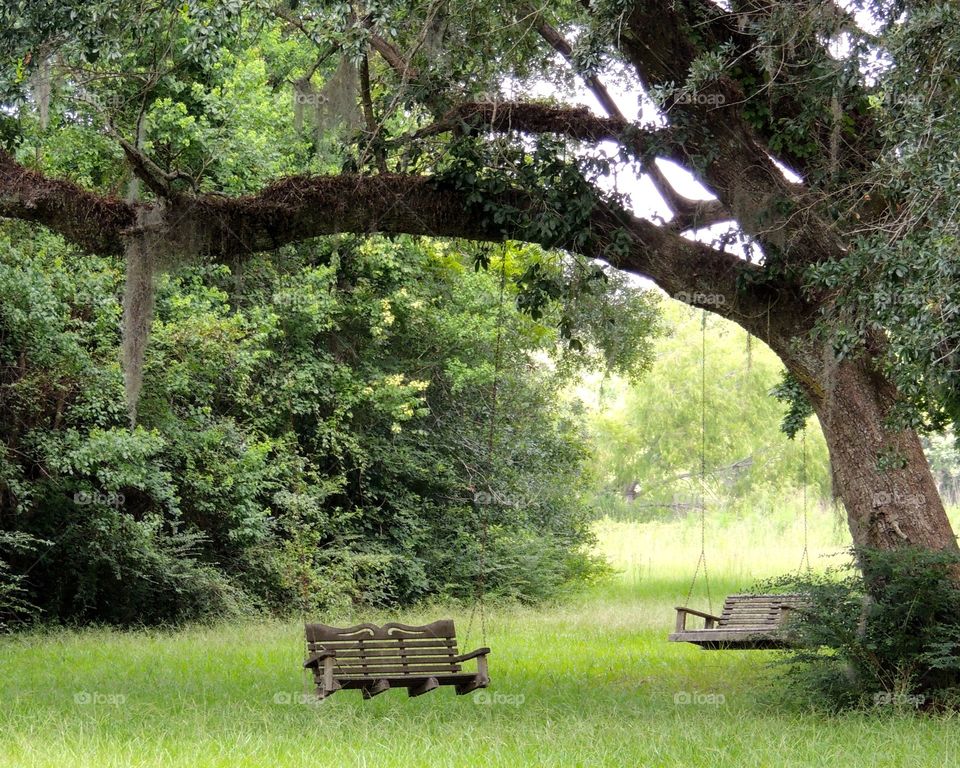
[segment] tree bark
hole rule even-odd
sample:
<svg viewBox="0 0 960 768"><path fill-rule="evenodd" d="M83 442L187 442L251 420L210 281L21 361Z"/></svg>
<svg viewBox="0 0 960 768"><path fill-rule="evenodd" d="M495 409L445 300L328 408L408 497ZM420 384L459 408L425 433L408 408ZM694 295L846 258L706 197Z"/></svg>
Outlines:
<svg viewBox="0 0 960 768"><path fill-rule="evenodd" d="M886 427L887 418L896 400L896 390L887 379L873 369L866 358L826 366L822 376L822 392L812 399L829 449L835 491L844 504L853 541L856 546L890 550L905 546L915 546L936 550L958 550L957 543L918 437L913 430L892 431Z"/></svg>

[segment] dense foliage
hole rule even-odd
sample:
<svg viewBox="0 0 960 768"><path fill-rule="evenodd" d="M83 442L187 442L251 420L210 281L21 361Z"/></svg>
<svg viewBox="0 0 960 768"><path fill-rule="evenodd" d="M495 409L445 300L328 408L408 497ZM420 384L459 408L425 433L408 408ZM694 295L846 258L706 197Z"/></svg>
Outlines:
<svg viewBox="0 0 960 768"><path fill-rule="evenodd" d="M0 347L3 460L0 478L0 621L37 610L49 618L119 622L165 621L250 608L328 607L347 600L397 605L430 596L470 597L481 569L489 591L534 600L593 573L584 498L585 446L576 417L554 397L569 376L586 366L640 376L648 365L656 302L595 265L533 248L488 248L402 238L381 241L339 236L219 265L156 244L156 302L135 429L128 427L118 349L125 264L119 259L80 254L48 235L10 224L0 232ZM126 137L161 165L174 169L173 190L248 194L285 175L373 167L381 147L360 129L356 74L365 47L348 5L312 9L307 29L298 27L290 8L257 2L136 2L100 0L90 3L9 3L0 8L0 45L10 66L0 71L0 146L24 163L108 194L151 199L155 192L134 179L117 137ZM399 130L412 129L421 116L411 101L383 91L373 73L377 119ZM404 28L405 12L395 6L378 23ZM478 56L458 63L493 73L493 58ZM428 166L422 145L403 160L411 169ZM426 74L411 91L439 90L441 82Z"/></svg>
<svg viewBox="0 0 960 768"><path fill-rule="evenodd" d="M885 149L864 179L832 200L840 222L855 234L854 246L845 260L819 266L811 272L812 281L837 293L837 305L831 317L839 326L835 341L840 354L854 354L871 332L881 332L887 344L881 362L904 396L896 421L922 429L939 429L960 419L957 339L960 334L960 283L957 278L958 238L956 201L958 194L957 154L960 147L960 118L955 107L959 95L960 9L955 3L870 2L857 3L868 7L886 54L880 57L863 56L877 85L869 100L870 111L884 131Z"/></svg>
<svg viewBox="0 0 960 768"><path fill-rule="evenodd" d="M953 575L960 562L957 553L936 553L908 548L894 552L859 549L850 565L822 575L809 574L781 581L777 587L809 595L809 605L798 612L791 624L799 649L791 652L787 661L793 678L817 705L832 708L868 706L904 709L955 707L960 703L960 590Z"/></svg>
<svg viewBox="0 0 960 768"><path fill-rule="evenodd" d="M0 479L0 603L7 620L35 605L48 618L118 622L166 621L258 607L315 609L349 601L396 604L436 595L470 597L483 561L487 589L521 599L538 599L594 572L596 566L586 553L588 515L580 495L586 453L579 425L555 400L566 366L551 367L557 307L543 325L517 310L513 280L531 255L511 249L497 251L491 271L473 269L474 257L448 245L338 238L246 264L241 271L211 264L182 269L161 278L137 428L128 428L118 353L122 266L115 260L75 255L54 238L8 227L0 251L0 346L3 461ZM635 319L653 323L651 299L632 292Z"/></svg>

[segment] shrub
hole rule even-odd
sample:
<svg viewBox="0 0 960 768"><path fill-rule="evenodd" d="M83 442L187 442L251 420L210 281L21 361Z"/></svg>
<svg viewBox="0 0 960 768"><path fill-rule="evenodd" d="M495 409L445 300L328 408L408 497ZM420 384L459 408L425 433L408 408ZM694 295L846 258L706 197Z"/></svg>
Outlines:
<svg viewBox="0 0 960 768"><path fill-rule="evenodd" d="M960 584L956 581L960 568L960 554L914 549L887 551L856 549L850 564L825 574L781 579L776 586L810 595L810 603L791 624L799 646L786 657L792 679L818 702L836 710L857 706L891 706L911 708L954 707L960 698Z"/></svg>
<svg viewBox="0 0 960 768"><path fill-rule="evenodd" d="M71 254L54 236L19 232L6 225L0 227L0 450L0 535L41 546L36 553L0 545L0 621L35 604L47 620L122 624L167 623L253 610L334 610L349 604L400 606L442 595L458 597L473 594L479 516L493 528L487 570L489 592L532 601L598 572L594 560L580 554L590 538L582 478L587 455L579 421L559 396L564 375L532 358L556 348L557 332L519 313L512 295L503 301L494 275L470 269L468 256L412 241L321 240L277 259L253 258L244 266L244 280L223 266L202 265L160 276L135 430L125 411L118 351L122 265L115 259ZM497 429L490 431L493 386L496 390Z"/></svg>
<svg viewBox="0 0 960 768"><path fill-rule="evenodd" d="M26 621L36 616L40 611L25 599L26 592L22 586L23 576L11 571L9 564L3 558L4 553L9 552L25 553L34 552L37 546L46 543L27 534L7 532L0 530L0 632L10 629L14 624Z"/></svg>

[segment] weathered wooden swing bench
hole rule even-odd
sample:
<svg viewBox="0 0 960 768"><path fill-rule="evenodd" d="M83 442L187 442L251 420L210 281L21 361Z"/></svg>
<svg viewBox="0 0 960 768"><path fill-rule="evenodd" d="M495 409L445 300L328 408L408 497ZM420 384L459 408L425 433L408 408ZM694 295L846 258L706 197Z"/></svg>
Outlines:
<svg viewBox="0 0 960 768"><path fill-rule="evenodd" d="M806 601L806 596L797 594L771 595L740 594L727 597L720 617L685 607L677 607L676 631L668 636L670 642L686 642L695 644L706 650L743 650L780 649L790 647L790 640L786 630L786 623L792 611L803 606ZM705 620L703 628L689 630L686 625L688 614Z"/></svg>
<svg viewBox="0 0 960 768"><path fill-rule="evenodd" d="M340 689L360 689L364 698L369 699L392 688L406 687L410 697L418 696L444 685L454 686L457 694L462 695L489 685L487 657L491 649L483 647L466 654L459 654L453 620L441 620L422 626L389 623L382 626L364 624L343 628L314 623L305 625L309 657L303 666L313 670L318 698L323 699ZM473 659L477 659L477 672L463 673L462 663Z"/></svg>

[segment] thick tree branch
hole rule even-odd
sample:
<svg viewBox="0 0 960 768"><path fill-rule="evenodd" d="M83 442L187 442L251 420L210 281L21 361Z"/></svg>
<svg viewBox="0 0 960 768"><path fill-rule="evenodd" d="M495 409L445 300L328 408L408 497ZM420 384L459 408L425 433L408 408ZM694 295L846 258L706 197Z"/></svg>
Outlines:
<svg viewBox="0 0 960 768"><path fill-rule="evenodd" d="M236 198L203 197L188 208L172 207L167 216L215 255L241 256L322 235L341 233L405 234L499 242L507 240L536 241L536 223L544 214L539 200L522 189L509 189L481 206L471 202L468 194L429 177L383 174L372 176L299 177L285 180L255 196ZM615 267L650 278L669 293L694 306L704 306L743 325L760 338L768 340L775 331L785 339L813 321L814 313L794 287L774 279L746 292L741 286L759 279L763 270L735 255L687 238L597 200L584 230L572 231L567 238L540 245L562 248L611 263ZM516 212L508 217L493 217L491 207ZM778 325L790 322L789 335Z"/></svg>
<svg viewBox="0 0 960 768"><path fill-rule="evenodd" d="M674 215L670 226L678 231L694 228L706 227L732 217L720 201L702 201L688 198L678 193L662 172L653 158L648 157L643 159L643 169L659 194ZM578 74L604 110L610 119L628 122L619 107L601 80L594 73L585 73L578 70ZM570 66L577 67L572 48L563 36L554 27L544 20L539 19L537 29L539 34Z"/></svg>
<svg viewBox="0 0 960 768"><path fill-rule="evenodd" d="M598 117L585 107L559 107L547 104L531 102L468 102L459 105L445 114L442 119L417 132L416 138L452 131L477 128L501 132L517 131L534 134L553 133L576 140L594 142L608 140L620 142L630 128L630 124L622 119ZM635 148L649 149L649 144L642 139L658 138L666 143L670 132L655 130L636 130Z"/></svg>
<svg viewBox="0 0 960 768"><path fill-rule="evenodd" d="M684 166L695 169L735 218L742 229L761 244L768 258L801 268L804 264L842 256L843 248L834 229L816 213L813 199L803 187L787 182L743 113L744 95L737 82L724 75L708 83L692 98L678 98L668 105L669 122L683 132ZM701 6L700 0L678 3L662 1L634 4L623 25L618 44L646 88L686 82L693 62L703 53L712 50L704 41L709 29L701 31L697 23L711 21L691 11L690 5Z"/></svg>
<svg viewBox="0 0 960 768"><path fill-rule="evenodd" d="M343 233L366 234L403 234L499 242L507 240L537 241L537 223L545 213L537 196L512 187L480 206L467 193L431 177L391 174L290 177L255 195L231 198L217 195L178 195L161 204L131 205L86 191L71 182L51 179L22 167L0 152L0 216L41 223L87 251L121 255L126 241L138 235L138 226L146 226L172 250L183 249L196 257L241 258L319 236ZM695 306L704 306L732 319L766 340L782 316L788 317L795 333L798 318L813 318L804 300L789 285L767 280L761 290L742 291L741 284L759 279L762 269L736 256L693 241L597 199L585 225L541 246L563 248L652 279L667 292ZM513 212L505 217L492 215L494 209Z"/></svg>
<svg viewBox="0 0 960 768"><path fill-rule="evenodd" d="M135 208L118 199L103 197L90 192L69 181L49 178L38 172L25 168L0 148L0 217L12 218L41 224L56 232L86 251L104 253L121 253L123 249L122 239L124 231L132 225L135 219Z"/></svg>

